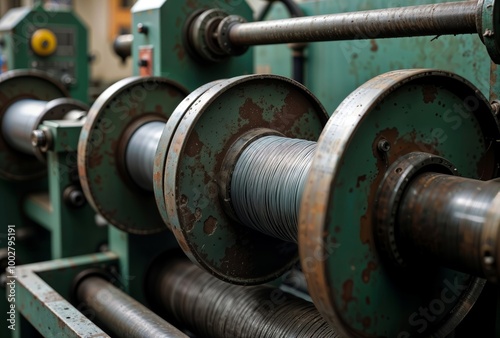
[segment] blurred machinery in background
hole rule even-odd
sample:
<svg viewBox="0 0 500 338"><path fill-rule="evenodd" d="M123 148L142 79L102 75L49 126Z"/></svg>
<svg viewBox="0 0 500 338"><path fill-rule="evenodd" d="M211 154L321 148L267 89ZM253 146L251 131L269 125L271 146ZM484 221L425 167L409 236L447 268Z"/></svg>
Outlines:
<svg viewBox="0 0 500 338"><path fill-rule="evenodd" d="M1 278L7 297L0 303L7 322L1 335L61 337L472 337L480 330L482 337L500 337L500 296L498 288L500 252L500 136L499 115L500 7L494 0L423 3L349 2L269 2L260 13L253 13L245 1L168 0L158 1L139 0L133 8L133 34L119 37L113 46L121 58L133 57L135 76L119 81L105 90L89 108L78 95L70 95L64 78L47 69L16 69L0 75L0 205L3 234L1 265L7 268ZM22 57L51 45L45 30L40 42ZM2 28L16 12L22 23L27 11L10 12L0 23ZM49 61L50 55L33 57Z"/></svg>
<svg viewBox="0 0 500 338"><path fill-rule="evenodd" d="M40 2L32 8L28 7L13 8L0 19L0 40L2 47L3 71L19 69L37 69L45 72L59 81L67 88L72 97L87 102L88 100L89 74L89 59L87 29L78 17L71 10L55 9L46 11Z"/></svg>

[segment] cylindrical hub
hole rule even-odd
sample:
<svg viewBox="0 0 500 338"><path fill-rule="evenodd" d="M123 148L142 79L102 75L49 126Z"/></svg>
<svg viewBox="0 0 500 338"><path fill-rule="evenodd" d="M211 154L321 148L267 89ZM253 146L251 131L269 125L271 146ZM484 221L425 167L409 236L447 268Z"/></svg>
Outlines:
<svg viewBox="0 0 500 338"><path fill-rule="evenodd" d="M252 142L243 150L236 163L231 179L231 200L233 209L239 221L245 225L271 236L292 242L297 242L298 226L298 215L303 191L316 146L316 142L275 136L264 136Z"/></svg>
<svg viewBox="0 0 500 338"><path fill-rule="evenodd" d="M231 338L236 337L246 338L263 337L337 337L333 328L328 325L317 311L313 304L284 292L279 289L264 286L246 287L227 284L217 279L186 260L172 260L159 269L154 269L148 280L152 298L157 306L187 325L189 329L193 331L201 337Z"/></svg>
<svg viewBox="0 0 500 338"><path fill-rule="evenodd" d="M78 300L85 303L90 309L97 320L117 336L122 337L135 337L139 338L148 337L155 338L159 337L172 338L187 338L189 337L138 302L108 282L101 278L96 276L89 276L81 281L78 285L77 292Z"/></svg>
<svg viewBox="0 0 500 338"><path fill-rule="evenodd" d="M165 122L156 121L147 123L138 128L132 135L127 145L125 157L126 165L128 172L136 184L149 191L153 191L153 183L154 161L156 152L163 130L165 126Z"/></svg>
<svg viewBox="0 0 500 338"><path fill-rule="evenodd" d="M424 173L414 179L406 190L399 205L398 224L401 248L405 249L410 255L423 254L431 257L433 262L497 282L498 274L498 263L500 259L500 251L497 246L500 241L500 182L489 181L487 182L435 173Z"/></svg>
<svg viewBox="0 0 500 338"><path fill-rule="evenodd" d="M65 98L60 98L48 101L29 99L23 99L15 102L8 107L3 118L1 128L2 134L6 141L12 148L25 154L40 156L38 149L34 147L34 144L48 142L39 134L32 134L44 120L50 119L55 120L67 119L68 120L77 120L85 116L88 109L86 105L76 100Z"/></svg>
<svg viewBox="0 0 500 338"><path fill-rule="evenodd" d="M46 101L35 100L31 99L23 99L12 104L6 111L2 124L2 132L5 139L12 148L27 154L34 154L34 149L31 140L31 135L33 130L37 129L41 116L45 110L47 103Z"/></svg>

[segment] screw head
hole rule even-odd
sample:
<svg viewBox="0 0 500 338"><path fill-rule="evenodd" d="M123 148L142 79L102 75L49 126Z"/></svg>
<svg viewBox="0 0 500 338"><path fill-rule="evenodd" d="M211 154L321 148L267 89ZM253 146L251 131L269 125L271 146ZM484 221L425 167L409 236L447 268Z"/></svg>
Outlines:
<svg viewBox="0 0 500 338"><path fill-rule="evenodd" d="M79 208L85 205L86 201L85 195L84 194L80 187L76 186L68 186L64 191L63 193L63 197L66 203L70 206L75 208Z"/></svg>
<svg viewBox="0 0 500 338"><path fill-rule="evenodd" d="M149 30L148 27L141 23L140 23L137 25L137 29L138 33L147 35Z"/></svg>
<svg viewBox="0 0 500 338"><path fill-rule="evenodd" d="M47 136L45 131L36 129L38 130L34 130L31 135L31 143L33 147L37 147L38 148L47 146Z"/></svg>
<svg viewBox="0 0 500 338"><path fill-rule="evenodd" d="M378 146L378 150L381 152L386 153L390 151L391 147L391 146L390 142L385 139L383 139L379 141Z"/></svg>

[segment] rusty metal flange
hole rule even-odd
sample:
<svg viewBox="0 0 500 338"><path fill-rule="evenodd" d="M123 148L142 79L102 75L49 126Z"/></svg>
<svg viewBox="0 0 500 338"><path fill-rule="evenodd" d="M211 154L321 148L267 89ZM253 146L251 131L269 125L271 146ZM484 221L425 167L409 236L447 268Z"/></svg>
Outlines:
<svg viewBox="0 0 500 338"><path fill-rule="evenodd" d="M171 144L174 133L183 117L189 110L194 103L197 102L198 98L220 81L214 81L200 87L192 92L176 107L164 129L157 148L155 158L154 164L153 185L156 203L161 216L168 228L171 228L165 204L164 185L164 181L165 175L167 154Z"/></svg>
<svg viewBox="0 0 500 338"><path fill-rule="evenodd" d="M91 108L81 133L78 150L78 167L83 190L87 198L94 208L98 212L111 224L127 232L137 234L149 234L162 231L166 228L157 209L153 194L140 188L133 182L124 166L124 156L128 139L136 129L145 123L153 121L167 121L176 107L187 96L187 91L175 82L159 77L132 77L120 81L108 88L96 101Z"/></svg>
<svg viewBox="0 0 500 338"><path fill-rule="evenodd" d="M260 128L273 130L287 137L316 140L328 118L324 108L306 88L291 80L274 75L255 75L234 78L216 83L195 101L176 127L167 156L164 183L164 195L168 218L178 242L190 259L222 280L238 284L258 284L277 278L297 261L297 245L272 238L239 224L227 215L223 204L219 198L219 180L224 159L234 142L249 131Z"/></svg>
<svg viewBox="0 0 500 338"><path fill-rule="evenodd" d="M346 337L401 337L428 336L443 337L455 327L467 313L476 300L485 281L455 271L426 264L401 272L392 268L378 252L375 231L375 208L377 191L387 171L395 161L412 152L423 152L443 157L455 164L461 174L467 177L486 180L496 177L499 154L497 143L500 135L495 118L486 98L468 81L451 73L433 70L403 70L387 73L370 80L347 97L332 116L320 138L302 200L299 224L299 246L302 265L314 303L327 320ZM387 146L380 150L381 142Z"/></svg>
<svg viewBox="0 0 500 338"><path fill-rule="evenodd" d="M13 70L0 75L0 123L2 123L3 116L10 105L23 99L31 99L35 100L48 101L69 96L68 92L63 86L43 72L35 70ZM0 178L3 179L21 181L34 179L42 177L46 174L46 164L42 162L36 157L32 155L25 154L10 147L3 136L0 132Z"/></svg>

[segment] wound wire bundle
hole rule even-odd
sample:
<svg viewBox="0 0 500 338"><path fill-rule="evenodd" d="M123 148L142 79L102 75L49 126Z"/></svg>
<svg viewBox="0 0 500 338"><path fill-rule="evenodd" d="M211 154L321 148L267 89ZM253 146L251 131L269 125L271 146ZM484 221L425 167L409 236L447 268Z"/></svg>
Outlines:
<svg viewBox="0 0 500 338"><path fill-rule="evenodd" d="M310 168L317 143L298 139L293 139L277 136L265 136L251 143L242 153L236 164L231 181L231 199L234 210L240 221L245 225L266 234L291 242L297 242L298 226L298 216L303 190Z"/></svg>

